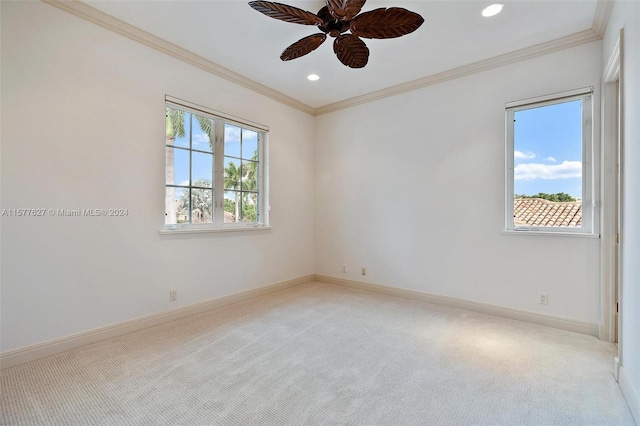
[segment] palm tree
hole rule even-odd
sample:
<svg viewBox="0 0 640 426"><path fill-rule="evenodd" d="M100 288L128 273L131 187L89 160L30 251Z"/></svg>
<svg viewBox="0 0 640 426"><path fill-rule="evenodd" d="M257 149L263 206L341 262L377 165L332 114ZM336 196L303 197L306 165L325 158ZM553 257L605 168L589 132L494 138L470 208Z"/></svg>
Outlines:
<svg viewBox="0 0 640 426"><path fill-rule="evenodd" d="M242 181L242 187L243 191L257 191L258 187L258 154L257 150L252 157L251 161L244 161L242 167L242 172L243 176ZM257 221L257 203L256 194L252 192L243 193L242 204L242 220L245 221L253 222Z"/></svg>
<svg viewBox="0 0 640 426"><path fill-rule="evenodd" d="M228 167L224 168L225 174L224 185L225 189L234 190L235 216L235 221L244 221L246 217L251 221L257 220L257 215L255 203L251 197L243 199L241 195L245 191L257 191L258 185L258 154L256 150L250 161L244 160L241 167L237 167L235 163L231 162ZM242 218L239 216L242 211ZM245 192L244 195L250 195ZM240 207L242 201L242 210Z"/></svg>
<svg viewBox="0 0 640 426"><path fill-rule="evenodd" d="M234 190L235 209L235 220L239 222L241 213L252 220L256 220L255 204L251 198L247 198L247 207L253 207L252 211L241 211L241 191L257 191L258 183L258 152L256 151L250 161L245 161L241 167L237 167L235 163L231 163L225 168L224 189ZM211 218L212 209L211 190L193 189L184 192L182 199L178 203L181 209L201 212L204 218L208 214ZM166 107L166 145L173 145L176 137L185 137L185 112L180 110ZM175 189L170 186L167 189L166 206L167 216L167 223L176 223L176 216ZM175 179L174 148L166 148L166 185L174 185ZM214 133L214 125L213 120L199 115L193 114L203 132L207 135L210 147L213 147ZM211 182L205 181L195 181L190 186L200 186L211 187ZM191 193L191 202L189 198L189 192Z"/></svg>
<svg viewBox="0 0 640 426"><path fill-rule="evenodd" d="M231 162L228 167L225 168L224 187L226 189L233 189L235 198L235 220L238 221L240 217L240 194L239 190L241 189L242 175L241 167L237 167L235 163Z"/></svg>
<svg viewBox="0 0 640 426"><path fill-rule="evenodd" d="M166 107L166 145L173 145L176 137L185 137L184 118L184 112L173 108ZM177 223L176 220L175 187L167 187L167 191L165 201L165 209L167 217L165 223L173 224ZM166 184L175 185L174 148L166 148Z"/></svg>
<svg viewBox="0 0 640 426"><path fill-rule="evenodd" d="M213 147L212 143L213 139L213 121L212 119L197 115L194 115L196 118L202 131L207 135L209 141L209 145L213 152Z"/></svg>
<svg viewBox="0 0 640 426"><path fill-rule="evenodd" d="M250 191L256 191L258 186L258 155L257 150L251 159L251 162L245 161L242 166L243 170L242 169L243 174L242 189Z"/></svg>
<svg viewBox="0 0 640 426"><path fill-rule="evenodd" d="M174 108L166 107L166 145L173 145L175 141L176 137L184 137L186 133L185 130L185 112ZM176 224L177 214L175 199L175 187L168 187L165 202L165 206L167 218L165 223ZM171 185L175 185L175 169L174 148L166 148L166 184ZM210 147L212 148L213 138L213 120L205 117L194 114L202 130L208 137ZM191 191L194 193L203 191ZM189 206L187 203L187 211ZM188 194L188 191L184 193Z"/></svg>

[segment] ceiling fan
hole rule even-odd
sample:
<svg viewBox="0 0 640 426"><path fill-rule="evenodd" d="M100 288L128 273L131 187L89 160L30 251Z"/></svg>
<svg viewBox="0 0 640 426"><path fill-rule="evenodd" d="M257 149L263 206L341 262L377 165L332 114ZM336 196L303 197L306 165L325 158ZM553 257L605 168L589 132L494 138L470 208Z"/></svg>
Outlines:
<svg viewBox="0 0 640 426"><path fill-rule="evenodd" d="M396 38L410 33L418 29L425 20L418 14L399 7L381 8L359 14L366 0L326 0L326 5L316 14L291 6L279 3L266 1L252 1L248 4L254 9L272 18L293 23L317 26L322 32L305 37L286 48L280 56L281 60L286 61L292 60L308 54L320 46L326 39L328 35L335 38L333 46L334 51L340 61L345 65L352 68L362 68L368 63L369 50L361 38L379 39Z"/></svg>

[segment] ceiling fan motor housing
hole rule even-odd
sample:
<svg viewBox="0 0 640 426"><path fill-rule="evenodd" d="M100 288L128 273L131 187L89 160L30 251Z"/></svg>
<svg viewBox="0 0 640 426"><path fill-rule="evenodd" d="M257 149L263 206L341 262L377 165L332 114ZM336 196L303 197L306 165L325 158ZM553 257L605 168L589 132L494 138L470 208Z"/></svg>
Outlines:
<svg viewBox="0 0 640 426"><path fill-rule="evenodd" d="M350 29L350 21L339 20L333 17L329 11L327 5L318 11L318 16L323 20L323 24L318 26L319 29L332 37L337 37L344 32Z"/></svg>

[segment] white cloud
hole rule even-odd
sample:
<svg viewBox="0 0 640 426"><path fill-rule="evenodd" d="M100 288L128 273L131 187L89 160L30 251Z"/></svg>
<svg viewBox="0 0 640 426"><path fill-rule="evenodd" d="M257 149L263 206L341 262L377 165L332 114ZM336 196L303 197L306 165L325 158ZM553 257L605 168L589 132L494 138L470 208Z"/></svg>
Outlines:
<svg viewBox="0 0 640 426"><path fill-rule="evenodd" d="M550 157L545 158L546 161L554 162L558 161L555 158L550 156Z"/></svg>
<svg viewBox="0 0 640 426"><path fill-rule="evenodd" d="M231 142L231 141L235 142L239 142L240 140L240 136L241 128L235 126L227 125L225 127L225 142Z"/></svg>
<svg viewBox="0 0 640 426"><path fill-rule="evenodd" d="M210 142L209 139L207 135L203 133L198 133L193 135L193 144L196 146L203 147L204 145L208 150L210 146Z"/></svg>
<svg viewBox="0 0 640 426"><path fill-rule="evenodd" d="M540 179L549 180L556 179L577 178L582 176L582 165L581 161L564 161L560 164L553 165L536 163L529 163L517 165L514 169L514 180L527 180Z"/></svg>
<svg viewBox="0 0 640 426"><path fill-rule="evenodd" d="M517 151L518 150L514 151L514 158L517 159L531 159L536 157L536 154L532 152L528 151L527 152Z"/></svg>

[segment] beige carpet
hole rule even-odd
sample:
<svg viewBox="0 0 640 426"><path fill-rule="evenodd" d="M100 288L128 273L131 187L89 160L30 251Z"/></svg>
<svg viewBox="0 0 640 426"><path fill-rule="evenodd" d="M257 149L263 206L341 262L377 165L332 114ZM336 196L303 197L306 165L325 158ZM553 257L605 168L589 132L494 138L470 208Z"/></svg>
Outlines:
<svg viewBox="0 0 640 426"><path fill-rule="evenodd" d="M145 424L298 425L303 424L406 425L635 425L612 371L614 346L588 336L414 301L318 283L311 283L89 346L3 371L0 376L2 424Z"/></svg>

